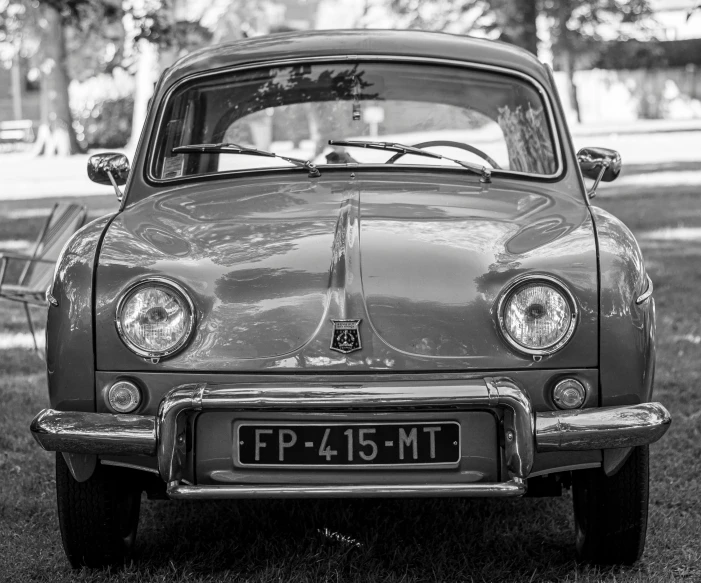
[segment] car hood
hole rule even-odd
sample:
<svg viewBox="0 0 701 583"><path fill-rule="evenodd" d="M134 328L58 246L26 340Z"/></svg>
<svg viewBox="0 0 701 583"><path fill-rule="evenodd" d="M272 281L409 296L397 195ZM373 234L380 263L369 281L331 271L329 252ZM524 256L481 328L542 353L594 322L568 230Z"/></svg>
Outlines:
<svg viewBox="0 0 701 583"><path fill-rule="evenodd" d="M550 184L499 179L486 186L462 175L383 174L378 177L327 174L322 179L297 182L264 180L220 182L181 187L141 201L116 216L102 242L96 278L97 367L101 370L210 370L333 369L449 370L597 366L598 293L595 237L590 214L584 202ZM580 311L579 326L568 345L556 354L539 361L508 348L500 336L494 310L501 289L515 277L525 273L542 273L557 276L574 292ZM117 301L128 287L148 276L169 277L189 290L197 310L196 331L186 349L156 364L133 354L120 341L114 324ZM331 349L334 320L359 320L360 350L345 354Z"/></svg>

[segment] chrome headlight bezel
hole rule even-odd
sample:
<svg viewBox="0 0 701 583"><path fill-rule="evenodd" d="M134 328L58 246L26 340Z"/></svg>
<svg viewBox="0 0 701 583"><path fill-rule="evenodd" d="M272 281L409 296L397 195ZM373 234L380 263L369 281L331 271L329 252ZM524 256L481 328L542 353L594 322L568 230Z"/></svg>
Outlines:
<svg viewBox="0 0 701 583"><path fill-rule="evenodd" d="M579 319L579 312L578 305L574 296L567 286L562 281L555 277L543 274L527 274L518 277L511 281L503 288L498 297L496 311L498 323L498 328L504 341L513 349L523 354L534 356L547 356L559 351L570 341L576 329ZM531 348L520 343L511 336L506 328L504 311L510 298L526 285L541 283L553 288L563 296L570 309L570 320L566 333L556 342L551 345L540 348Z"/></svg>
<svg viewBox="0 0 701 583"><path fill-rule="evenodd" d="M115 322L120 340L134 353L145 358L157 359L173 356L184 348L190 341L196 325L196 313L194 304L189 294L182 285L168 278L160 277L148 277L128 287L122 294L117 304ZM167 288L168 292L180 297L186 307L189 316L187 328L180 340L166 351L152 351L146 350L134 344L128 337L123 329L122 320L122 313L126 304L133 295L142 289L150 286Z"/></svg>

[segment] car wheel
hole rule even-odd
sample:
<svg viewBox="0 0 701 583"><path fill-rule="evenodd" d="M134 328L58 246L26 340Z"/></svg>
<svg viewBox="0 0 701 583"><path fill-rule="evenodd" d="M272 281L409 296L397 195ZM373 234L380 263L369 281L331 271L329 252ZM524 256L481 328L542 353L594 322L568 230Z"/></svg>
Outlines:
<svg viewBox="0 0 701 583"><path fill-rule="evenodd" d="M644 550L647 526L649 487L649 446L635 447L622 467L615 475L607 477L601 468L573 472L572 486L576 536L576 551L578 560L600 564L632 564L640 558Z"/></svg>
<svg viewBox="0 0 701 583"><path fill-rule="evenodd" d="M93 475L87 481L79 482L74 479L61 453L56 454L56 480L58 516L64 550L72 567L100 567L121 565L130 556L135 541L139 515L141 489L126 469L98 465Z"/></svg>

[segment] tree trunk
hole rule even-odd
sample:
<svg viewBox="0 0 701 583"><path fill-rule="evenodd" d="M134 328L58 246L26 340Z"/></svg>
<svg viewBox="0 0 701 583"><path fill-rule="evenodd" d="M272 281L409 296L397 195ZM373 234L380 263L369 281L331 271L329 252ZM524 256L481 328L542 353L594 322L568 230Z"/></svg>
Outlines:
<svg viewBox="0 0 701 583"><path fill-rule="evenodd" d="M78 144L73 126L69 103L68 86L69 82L66 66L65 36L60 14L52 5L44 4L41 9L43 18L40 52L41 88L41 121L34 150L35 155L68 155L78 152Z"/></svg>
<svg viewBox="0 0 701 583"><path fill-rule="evenodd" d="M323 143L319 122L314 108L311 103L305 104L305 108L309 134L309 138L315 145L315 151L311 157L312 159L321 154L325 146L324 141Z"/></svg>
<svg viewBox="0 0 701 583"><path fill-rule="evenodd" d="M493 3L498 27L501 31L500 40L516 45L527 50L537 56L538 42L536 22L537 14L537 0L500 0Z"/></svg>
<svg viewBox="0 0 701 583"><path fill-rule="evenodd" d="M569 29L567 25L572 13L572 3L561 0L558 8L559 32L558 37L557 50L561 55L562 66L566 75L568 95L571 106L575 114L577 122L581 123L581 117L576 88L574 83L575 63L573 45Z"/></svg>
<svg viewBox="0 0 701 583"><path fill-rule="evenodd" d="M171 43L167 46L159 46L144 38L140 39L136 48L138 54L137 61L137 69L135 77L134 105L131 128L131 136L124 150L130 153L135 152L146 120L150 101L160 74L177 60L179 52L175 33L176 27L176 14L184 8L178 0L164 1L158 15L170 26L170 39Z"/></svg>
<svg viewBox="0 0 701 583"><path fill-rule="evenodd" d="M154 87L158 76L158 50L156 46L145 39L140 39L138 46L137 70L135 77L134 105L131 128L131 134L129 142L125 147L126 151L133 153L136 149L146 119L149 103L154 91Z"/></svg>
<svg viewBox="0 0 701 583"><path fill-rule="evenodd" d="M11 73L12 75L11 79L12 89L13 113L15 120L22 120L22 100L21 77L21 68L19 55L19 51L17 50L13 58Z"/></svg>
<svg viewBox="0 0 701 583"><path fill-rule="evenodd" d="M574 112L578 123L581 123L581 116L576 86L574 82L574 75L575 71L572 52L569 50L563 50L563 62L566 75L569 101Z"/></svg>

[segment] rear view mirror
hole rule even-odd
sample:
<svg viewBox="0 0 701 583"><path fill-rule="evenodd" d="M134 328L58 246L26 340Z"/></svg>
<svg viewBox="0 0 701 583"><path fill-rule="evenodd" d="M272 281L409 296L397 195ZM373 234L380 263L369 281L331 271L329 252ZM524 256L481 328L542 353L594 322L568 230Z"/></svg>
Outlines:
<svg viewBox="0 0 701 583"><path fill-rule="evenodd" d="M588 193L589 198L594 198L599 181L610 182L616 179L620 173L622 164L620 155L617 151L609 149L592 147L582 149L577 153L577 158L582 174L586 177L596 181Z"/></svg>
<svg viewBox="0 0 701 583"><path fill-rule="evenodd" d="M99 184L112 185L114 188L118 199L122 199L122 193L117 186L125 184L130 170L128 160L125 155L111 152L92 155L88 161L87 169L90 180Z"/></svg>

